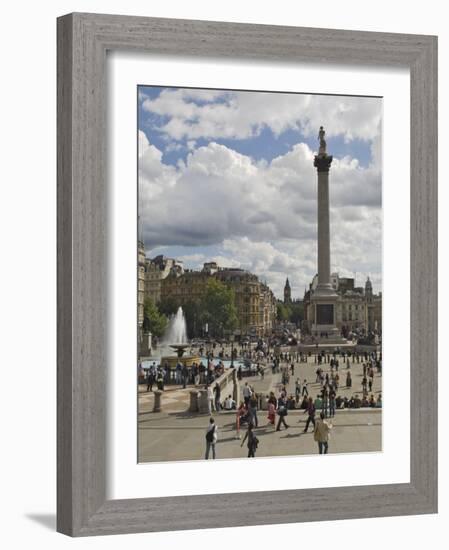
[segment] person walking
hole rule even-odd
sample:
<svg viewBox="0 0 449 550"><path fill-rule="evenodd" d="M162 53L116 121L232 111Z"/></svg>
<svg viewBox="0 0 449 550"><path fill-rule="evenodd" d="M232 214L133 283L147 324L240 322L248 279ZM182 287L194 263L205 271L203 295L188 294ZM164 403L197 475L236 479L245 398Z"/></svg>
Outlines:
<svg viewBox="0 0 449 550"><path fill-rule="evenodd" d="M147 376L147 392L152 391L152 388L155 381L155 377L154 372L152 368L151 367L148 371Z"/></svg>
<svg viewBox="0 0 449 550"><path fill-rule="evenodd" d="M362 390L363 392L367 392L367 380L366 375L364 375L362 381Z"/></svg>
<svg viewBox="0 0 449 550"><path fill-rule="evenodd" d="M301 395L301 383L299 378L297 378L297 380L295 382L295 392L296 402L298 402Z"/></svg>
<svg viewBox="0 0 449 550"><path fill-rule="evenodd" d="M267 415L268 425L275 426L276 408L276 399L274 399L274 403L270 396L267 403Z"/></svg>
<svg viewBox="0 0 449 550"><path fill-rule="evenodd" d="M331 388L329 391L329 414L330 418L335 416L336 404L336 393L335 389Z"/></svg>
<svg viewBox="0 0 449 550"><path fill-rule="evenodd" d="M328 413L329 399L329 387L327 384L323 387L322 394L322 410L324 413L326 417Z"/></svg>
<svg viewBox="0 0 449 550"><path fill-rule="evenodd" d="M211 417L207 428L205 437L206 441L206 445L205 460L209 459L210 450L212 449L212 458L215 459L216 457L216 451L215 446L218 438L217 427L213 417Z"/></svg>
<svg viewBox="0 0 449 550"><path fill-rule="evenodd" d="M236 438L240 440L240 428L242 421L245 417L247 414L247 409L243 401L241 401L239 406L236 411Z"/></svg>
<svg viewBox="0 0 449 550"><path fill-rule="evenodd" d="M156 381L157 386L158 390L163 391L164 391L164 379L163 375L162 370L158 370Z"/></svg>
<svg viewBox="0 0 449 550"><path fill-rule="evenodd" d="M309 397L309 398L307 409L303 412L308 414L308 416L304 430L304 433L307 433L310 424L311 422L315 428L315 416L316 410L312 397Z"/></svg>
<svg viewBox="0 0 449 550"><path fill-rule="evenodd" d="M248 426L248 429L242 441L241 448L247 439L248 441L247 445L248 451L248 458L254 457L258 446L259 441L253 431L254 427L251 421Z"/></svg>
<svg viewBox="0 0 449 550"><path fill-rule="evenodd" d="M304 379L302 387L302 396L308 396L308 384L306 379Z"/></svg>
<svg viewBox="0 0 449 550"><path fill-rule="evenodd" d="M183 365L181 372L182 379L182 383L183 389L185 389L188 381L189 375L189 371L186 365Z"/></svg>
<svg viewBox="0 0 449 550"><path fill-rule="evenodd" d="M176 365L175 372L175 380L176 384L181 385L182 381L182 369L183 365L179 360Z"/></svg>
<svg viewBox="0 0 449 550"><path fill-rule="evenodd" d="M314 439L318 444L319 454L328 454L329 438L330 432L332 428L332 423L325 421L325 415L321 411L320 416L315 425L314 432Z"/></svg>
<svg viewBox="0 0 449 550"><path fill-rule="evenodd" d="M217 412L219 411L221 407L220 403L221 391L220 384L219 386L218 381L215 385L213 390L214 394L214 399L215 409Z"/></svg>
<svg viewBox="0 0 449 550"><path fill-rule="evenodd" d="M208 408L209 415L211 414L214 409L214 394L211 386L210 385L206 385L205 388L207 390Z"/></svg>
<svg viewBox="0 0 449 550"><path fill-rule="evenodd" d="M352 371L348 370L346 376L346 385L348 388L352 387L352 381L351 372Z"/></svg>
<svg viewBox="0 0 449 550"><path fill-rule="evenodd" d="M258 400L257 396L255 392L253 392L250 398L248 405L249 415L250 421L256 429L258 427L257 408L258 404Z"/></svg>
<svg viewBox="0 0 449 550"><path fill-rule="evenodd" d="M277 411L279 418L276 429L276 431L280 431L281 422L287 430L290 426L286 423L285 418L287 416L288 412L285 396L284 398L283 396L278 399L278 407Z"/></svg>
<svg viewBox="0 0 449 550"><path fill-rule="evenodd" d="M244 399L245 405L248 406L249 401L252 394L252 392L250 386L249 387L248 382L245 382L242 392Z"/></svg>

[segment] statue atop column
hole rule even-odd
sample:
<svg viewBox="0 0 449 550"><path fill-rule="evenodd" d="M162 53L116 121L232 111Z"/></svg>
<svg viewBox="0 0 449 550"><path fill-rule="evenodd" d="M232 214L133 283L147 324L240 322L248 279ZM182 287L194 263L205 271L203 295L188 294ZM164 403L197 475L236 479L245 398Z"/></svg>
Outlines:
<svg viewBox="0 0 449 550"><path fill-rule="evenodd" d="M328 155L326 149L325 131L322 125L321 127L320 125L318 137L319 143L319 149L318 153L314 158L314 166L317 168L318 172L328 172L333 159L332 155Z"/></svg>
<svg viewBox="0 0 449 550"><path fill-rule="evenodd" d="M318 155L321 156L325 156L327 155L326 150L325 131L323 127L324 126L320 126L318 137L320 143Z"/></svg>

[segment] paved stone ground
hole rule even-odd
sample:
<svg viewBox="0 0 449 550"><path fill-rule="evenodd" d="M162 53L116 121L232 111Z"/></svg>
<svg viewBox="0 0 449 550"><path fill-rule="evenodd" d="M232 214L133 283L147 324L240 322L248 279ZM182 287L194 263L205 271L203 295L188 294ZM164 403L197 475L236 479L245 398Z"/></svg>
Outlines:
<svg viewBox="0 0 449 550"><path fill-rule="evenodd" d="M139 418L139 462L145 462L204 459L205 441L205 432L209 419L208 415L191 416L184 413L142 413ZM333 421L329 452L334 453L381 451L381 410L339 410ZM308 433L303 433L306 417L301 411L290 411L286 419L290 427L276 432L272 426L267 427L265 411L258 413L259 423L256 433L260 441L257 456L276 456L317 454L317 445L313 438L311 426ZM236 438L235 423L235 412L221 412L214 415L218 427L217 458L242 458L247 456L246 442L243 449L240 445L240 440ZM245 434L242 430L241 437Z"/></svg>
<svg viewBox="0 0 449 550"><path fill-rule="evenodd" d="M190 388L168 387L162 397L163 413L152 413L153 394L146 391L146 386L140 386L139 391L139 462L204 459L205 432L208 422L208 415L192 415L186 412L188 408ZM329 452L336 453L381 451L381 409L338 410L336 416L332 421L334 426L332 433ZM260 442L256 456L272 456L317 454L317 447L310 430L308 434L303 433L306 416L303 411L289 411L287 419L290 428L276 433L272 427L267 427L266 411L258 411L259 426L256 431ZM246 445L241 449L239 441L236 437L234 412L214 413L219 431L219 440L217 444L217 458L245 457L247 453ZM315 382L317 365L312 360L307 363L295 363L295 374L291 376L287 391L294 394L295 378L308 381L309 395L315 398L320 389L320 384ZM246 379L256 392L267 394L271 388L277 393L280 386L280 373L272 375L270 369L262 380L259 376L243 379L242 386ZM337 394L349 397L357 392L361 396L362 364L350 364L353 382L352 388L347 388L341 384ZM382 378L376 371L374 380L373 393L376 397L381 390ZM343 384L346 376L346 366L339 366L340 377ZM329 365L325 362L322 366L325 372L329 370Z"/></svg>

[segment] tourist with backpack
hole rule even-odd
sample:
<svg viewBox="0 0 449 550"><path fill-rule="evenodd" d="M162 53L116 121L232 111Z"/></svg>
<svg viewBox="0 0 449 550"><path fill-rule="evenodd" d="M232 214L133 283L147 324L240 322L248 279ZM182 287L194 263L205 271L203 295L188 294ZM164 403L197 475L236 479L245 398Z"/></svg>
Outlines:
<svg viewBox="0 0 449 550"><path fill-rule="evenodd" d="M279 419L276 427L276 431L280 431L281 422L285 427L288 430L289 426L286 422L285 417L287 416L288 412L287 405L285 397L281 396L278 400L278 404L277 413L279 417Z"/></svg>
<svg viewBox="0 0 449 550"><path fill-rule="evenodd" d="M308 402L307 409L303 412L308 414L308 416L305 427L304 432L307 433L310 423L312 423L314 428L315 428L315 414L316 410L312 397L310 397Z"/></svg>
<svg viewBox="0 0 449 550"><path fill-rule="evenodd" d="M210 449L212 449L212 458L215 459L216 457L216 453L215 446L218 438L217 429L215 422L213 417L211 417L209 422L209 426L207 428L205 437L206 441L206 447L205 460L209 459Z"/></svg>
<svg viewBox="0 0 449 550"><path fill-rule="evenodd" d="M254 427L252 423L250 422L248 426L248 429L241 444L241 448L246 440L248 440L247 446L248 448L248 458L253 457L255 457L255 455L258 445L259 441L255 434L254 433L253 429Z"/></svg>

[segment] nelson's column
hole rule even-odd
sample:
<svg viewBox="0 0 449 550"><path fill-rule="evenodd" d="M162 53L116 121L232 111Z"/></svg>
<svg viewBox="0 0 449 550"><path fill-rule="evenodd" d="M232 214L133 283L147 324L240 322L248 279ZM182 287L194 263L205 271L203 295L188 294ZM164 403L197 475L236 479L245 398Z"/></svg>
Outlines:
<svg viewBox="0 0 449 550"><path fill-rule="evenodd" d="M329 211L329 172L333 157L326 152L325 131L321 125L318 136L320 144L318 153L314 158L314 166L317 170L317 198L318 246L318 281L317 286L311 297L311 301L313 305L313 311L312 334L319 339L336 342L344 342L336 325L336 303L338 296L331 283L330 272L330 234Z"/></svg>

